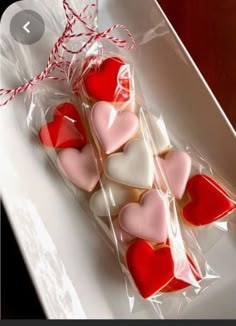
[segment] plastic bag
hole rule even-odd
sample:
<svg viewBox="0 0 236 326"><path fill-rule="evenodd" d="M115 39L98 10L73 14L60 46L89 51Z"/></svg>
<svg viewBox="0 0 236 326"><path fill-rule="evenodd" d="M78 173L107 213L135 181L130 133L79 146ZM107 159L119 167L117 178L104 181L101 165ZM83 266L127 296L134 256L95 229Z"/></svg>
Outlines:
<svg viewBox="0 0 236 326"><path fill-rule="evenodd" d="M179 201L179 205L181 213L182 222L186 229L191 229L199 244L203 252L206 252L211 249L222 236L222 232L228 231L229 225L235 218L235 201L236 203L235 191L231 185L224 180L192 145L187 145L185 141L181 141L175 137L174 142L178 148L184 148L192 159L192 166L185 196Z"/></svg>
<svg viewBox="0 0 236 326"><path fill-rule="evenodd" d="M198 154L192 153L191 145L178 147L174 145L174 136L170 137L163 118L151 115L143 102L141 90L137 83L135 68L122 50L111 51L106 42L113 40L113 48L126 46L125 41L109 35L112 29L102 33L97 32L95 3L83 1L84 8L78 12L69 6L68 1L63 1L71 21L77 16L81 17L77 34L68 27L67 32L72 32L56 61L57 66L50 66L55 75L51 79L47 70L43 75L45 81L36 85L26 94L27 120L29 126L46 151L51 161L70 188L79 199L82 208L95 219L97 225L105 234L119 261L126 278L127 293L131 311L136 309L135 304L139 295L149 301L161 317L167 315L163 304L173 297L178 307L204 290L218 276L208 265L203 256L197 240L198 234L194 230L199 225L205 225L225 217L235 209L235 201L232 193L224 190L213 180L215 176L207 166L203 173ZM22 65L27 71L19 69L19 75L22 80L34 74L30 64ZM63 30L65 19L60 22L56 19L51 25ZM25 55L23 47L19 47L18 62L22 63L21 58ZM212 207L212 202L217 203L217 209ZM42 7L47 9L47 4L43 2ZM186 196L192 196L192 203ZM209 204L212 211L209 215ZM124 26L119 26L126 32ZM87 11L92 10L92 14Z"/></svg>
<svg viewBox="0 0 236 326"><path fill-rule="evenodd" d="M51 161L70 188L79 199L81 205L88 215L92 215L98 227L107 237L108 243L118 258L126 278L127 294L130 302L134 302L134 307L130 306L131 310L136 310L137 291L157 308L163 302L174 295L179 304L191 298L206 288L217 276L208 265L205 260L191 230L185 230L181 222L178 204L175 198L167 188L168 184L162 180L162 188L159 179L163 169L157 171L153 157L156 142L150 145L152 138L148 138L144 130L150 132L145 117L146 113L142 107L132 103L135 96L131 96L132 100L121 103L115 103L116 109L111 102L101 101L93 103L89 97L68 96L55 93L54 97L41 97L40 90L32 93L28 99L37 114L41 114L41 122L36 126L39 120L32 119L32 109L28 122L38 140L43 144ZM158 142L162 152L175 153L186 156L186 152L170 150L171 144L163 119L159 118L157 122L159 137L163 135L162 144ZM125 162L115 165L115 169L110 169L106 162L114 157L122 156L124 152L128 153L127 168L125 168ZM117 172L118 176L110 177L109 173ZM160 316L165 315L164 311L160 310ZM147 216L147 221L143 224L142 220ZM129 159L129 149L131 145L131 155ZM44 110L43 102L47 99ZM86 92L81 85L82 93ZM53 92L49 88L48 95ZM144 270L139 271L140 265ZM179 197L183 195L183 188ZM134 87L131 92L135 94ZM54 126L57 130L54 134ZM142 211L144 205L144 217Z"/></svg>

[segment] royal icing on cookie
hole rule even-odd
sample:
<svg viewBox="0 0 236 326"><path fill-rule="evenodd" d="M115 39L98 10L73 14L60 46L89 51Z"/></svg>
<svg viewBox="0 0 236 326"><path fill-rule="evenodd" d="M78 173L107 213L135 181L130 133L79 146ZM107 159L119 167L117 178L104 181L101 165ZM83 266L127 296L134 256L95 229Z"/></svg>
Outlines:
<svg viewBox="0 0 236 326"><path fill-rule="evenodd" d="M150 149L146 143L141 139L136 139L125 145L123 153L118 153L114 154L107 158L105 165L105 172L106 176L112 180L125 185L137 188L148 189L152 187L154 179L154 163L152 153Z"/></svg>
<svg viewBox="0 0 236 326"><path fill-rule="evenodd" d="M126 255L126 260L128 268L139 291L141 295L145 298L147 298L159 291L167 285L174 277L174 264L170 247L166 246L161 246L155 250L146 242L142 240L138 240L129 246Z"/></svg>
<svg viewBox="0 0 236 326"><path fill-rule="evenodd" d="M208 176L204 175L195 175L189 180L186 188L187 192L190 197L190 202L183 207L183 215L186 221L195 226L206 225L214 222L220 219L236 209L236 204L230 197L224 189L214 180Z"/></svg>
<svg viewBox="0 0 236 326"><path fill-rule="evenodd" d="M50 147L56 148L56 149L73 147L77 147L79 148L83 146L87 143L85 128L81 119L79 113L73 104L69 103L64 103L54 109L53 116L53 120L40 128L39 133L39 138L43 145Z"/></svg>
<svg viewBox="0 0 236 326"><path fill-rule="evenodd" d="M129 80L130 73L130 69L128 64L127 66L122 59L115 57L111 57L104 60L99 67L95 67L89 70L85 75L83 79L85 89L89 97L99 101L118 102L127 102L130 98L130 78Z"/></svg>
<svg viewBox="0 0 236 326"><path fill-rule="evenodd" d="M82 150L79 150L72 148L65 149L59 152L58 157L58 164L61 170L66 177L74 184L80 188L86 191L90 192L94 189L97 184L99 180L100 175L99 174L95 156L91 145L89 144L82 148Z"/></svg>
<svg viewBox="0 0 236 326"><path fill-rule="evenodd" d="M158 243L162 243L166 242L167 238L167 222L169 207L167 198L165 194L157 190L151 190L144 193L141 199L140 203L131 203L122 208L119 215L120 226L127 232L138 238Z"/></svg>
<svg viewBox="0 0 236 326"><path fill-rule="evenodd" d="M134 137L138 130L139 126L139 122L138 118L135 113L124 111L118 112L110 103L103 101L96 103L93 107L91 111L91 120L93 128L106 154L109 154L116 151L133 137Z"/></svg>
<svg viewBox="0 0 236 326"><path fill-rule="evenodd" d="M158 292L171 292L183 289L194 283L196 284L201 278L200 273L190 256L186 253L188 261L182 272L181 278L188 280L189 278L189 282L178 279L175 276L175 267L172 249L167 245L159 245L155 249L148 243L142 240L137 240L129 246L126 255L126 260L128 268L140 293L144 298L148 298Z"/></svg>

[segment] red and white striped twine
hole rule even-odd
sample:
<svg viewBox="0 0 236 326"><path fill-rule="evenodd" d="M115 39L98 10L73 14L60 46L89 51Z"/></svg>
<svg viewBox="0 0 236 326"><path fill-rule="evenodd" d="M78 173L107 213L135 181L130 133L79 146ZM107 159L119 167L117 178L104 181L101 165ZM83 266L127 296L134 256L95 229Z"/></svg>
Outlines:
<svg viewBox="0 0 236 326"><path fill-rule="evenodd" d="M96 4L87 5L80 14L77 14L69 4L67 0L63 0L63 7L67 22L64 31L55 44L52 49L45 67L43 71L33 78L24 84L14 89L0 89L0 97L8 97L3 103L0 103L0 107L6 106L10 102L18 95L25 92L37 83L44 80L54 80L61 81L66 80L68 75L72 77L73 69L71 66L71 62L65 59L64 55L60 54L63 50L67 53L74 55L79 54L87 48L91 44L99 39L106 39L112 42L119 47L128 50L134 49L135 41L132 35L124 25L117 24L109 28L103 32L98 32L92 28L86 20L91 20L94 16L85 16L88 9L98 10ZM71 50L65 45L69 42L69 40L83 37L88 37L88 41L81 47L77 51ZM111 36L110 34L118 29L122 29L127 34L129 41ZM88 31L85 33L73 34L73 27L78 22L82 23ZM56 71L64 75L60 77L51 75ZM71 70L68 73L67 69Z"/></svg>

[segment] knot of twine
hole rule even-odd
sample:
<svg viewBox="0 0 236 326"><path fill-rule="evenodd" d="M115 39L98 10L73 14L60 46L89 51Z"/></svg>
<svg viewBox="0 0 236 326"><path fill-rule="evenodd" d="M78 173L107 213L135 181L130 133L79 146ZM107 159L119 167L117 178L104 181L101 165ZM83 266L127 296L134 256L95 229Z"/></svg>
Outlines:
<svg viewBox="0 0 236 326"><path fill-rule="evenodd" d="M74 71L71 62L67 60L63 54L63 52L73 55L77 55L86 50L86 48L94 42L100 39L106 39L112 42L119 47L128 50L132 50L135 45L135 41L132 35L124 25L117 24L109 28L103 32L99 32L91 27L87 21L91 20L94 16L86 16L87 9L97 10L97 4L92 4L85 6L81 13L77 14L69 4L67 0L62 0L63 4L63 8L66 18L66 24L63 32L54 45L51 51L46 65L43 71L19 87L12 89L0 89L0 97L8 97L4 102L0 103L0 107L6 106L10 102L19 94L24 93L40 81L51 80L63 81L68 78L65 76L67 68L69 76L72 76ZM67 47L68 42L73 39L78 39L86 37L89 39L77 50L72 50ZM73 27L78 21L85 27L87 31L76 34L73 33ZM128 40L115 37L110 34L117 30L123 30L128 36ZM51 75L55 71L59 72L63 74L61 77Z"/></svg>

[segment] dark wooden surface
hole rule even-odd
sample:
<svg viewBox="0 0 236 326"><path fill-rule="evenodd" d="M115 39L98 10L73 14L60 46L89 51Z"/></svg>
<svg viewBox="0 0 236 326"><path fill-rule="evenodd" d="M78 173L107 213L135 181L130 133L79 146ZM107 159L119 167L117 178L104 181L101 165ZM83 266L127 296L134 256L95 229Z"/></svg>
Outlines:
<svg viewBox="0 0 236 326"><path fill-rule="evenodd" d="M234 127L236 130L236 0L158 0L167 15L173 26L185 45L211 88Z"/></svg>

